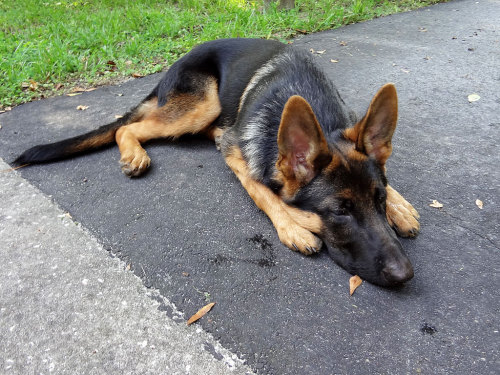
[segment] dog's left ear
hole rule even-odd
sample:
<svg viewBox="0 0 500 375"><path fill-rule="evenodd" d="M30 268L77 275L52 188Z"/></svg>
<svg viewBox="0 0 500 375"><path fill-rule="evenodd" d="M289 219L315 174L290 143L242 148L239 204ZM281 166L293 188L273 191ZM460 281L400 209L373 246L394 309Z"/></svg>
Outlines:
<svg viewBox="0 0 500 375"><path fill-rule="evenodd" d="M330 162L332 157L322 130L310 105L305 99L296 95L289 98L283 110L277 140L278 144L279 156L276 166L281 173L289 194L293 195L297 189L311 181L319 172L323 168Z"/></svg>
<svg viewBox="0 0 500 375"><path fill-rule="evenodd" d="M384 166L392 151L392 145L391 140L396 127L398 114L398 102L396 88L392 83L388 83L381 88L373 98L365 116L355 126L344 131L344 135L355 143L357 151L361 152L376 159L381 166Z"/></svg>

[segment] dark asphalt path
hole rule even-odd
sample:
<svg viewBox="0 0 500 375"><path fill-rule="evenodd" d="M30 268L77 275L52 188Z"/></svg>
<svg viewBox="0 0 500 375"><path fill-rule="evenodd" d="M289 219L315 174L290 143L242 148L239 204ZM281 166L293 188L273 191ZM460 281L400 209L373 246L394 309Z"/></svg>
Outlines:
<svg viewBox="0 0 500 375"><path fill-rule="evenodd" d="M294 43L316 51L317 59L337 85L344 98L357 112L363 112L376 90L386 82L395 82L400 100L400 119L388 168L389 182L420 211L422 230L417 239L401 241L415 268L415 278L401 289L388 290L365 283L349 298L348 275L324 254L307 258L282 247L269 220L257 209L209 141L189 138L174 143L158 141L146 147L154 165L144 178L130 180L119 172L117 147L60 163L22 169L20 174L51 197L102 242L105 247L127 262L148 287L156 288L188 316L206 303L206 298L218 304L200 324L227 348L239 354L255 371L267 374L416 374L495 374L499 367L499 250L500 152L500 0L464 1L456 1L301 38ZM81 133L109 121L138 102L156 84L157 75L71 97L60 97L29 103L0 116L0 156L8 161L29 146ZM439 210L428 206L434 198L445 206ZM469 103L468 94L479 94L480 100ZM476 207L476 198L484 201L484 209ZM86 111L76 111L78 105L90 106Z"/></svg>

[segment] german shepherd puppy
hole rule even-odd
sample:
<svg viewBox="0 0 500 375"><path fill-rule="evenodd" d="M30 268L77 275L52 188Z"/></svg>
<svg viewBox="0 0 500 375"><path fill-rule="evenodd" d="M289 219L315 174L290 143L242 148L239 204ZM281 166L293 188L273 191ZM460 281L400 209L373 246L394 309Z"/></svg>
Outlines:
<svg viewBox="0 0 500 375"><path fill-rule="evenodd" d="M72 156L116 141L121 154L120 164L123 172L130 177L140 176L150 165L150 159L141 144L155 138L175 138L185 134L202 133L216 141L227 163L259 208L265 212L275 227L281 242L291 249L307 255L318 252L325 241L331 257L347 271L375 284L390 286L402 283L413 277L413 268L394 232L402 236L414 236L419 232L418 213L402 196L387 184L385 164L392 151L391 140L397 123L397 94L393 84L386 84L374 96L365 115L359 121L347 107L332 83L316 65L308 52L274 41L254 39L225 39L202 44L173 64L150 94L136 107L121 118L86 134L51 144L36 146L26 151L15 160L17 164L43 163Z"/></svg>

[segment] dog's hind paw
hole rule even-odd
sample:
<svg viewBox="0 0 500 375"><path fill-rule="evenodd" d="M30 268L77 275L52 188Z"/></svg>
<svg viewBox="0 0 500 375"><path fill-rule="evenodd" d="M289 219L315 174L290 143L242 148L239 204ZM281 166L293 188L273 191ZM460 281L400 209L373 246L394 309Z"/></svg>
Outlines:
<svg viewBox="0 0 500 375"><path fill-rule="evenodd" d="M120 165L123 173L129 177L135 177L139 176L145 172L149 168L151 160L144 149L139 150L133 154L124 156L123 155L120 161Z"/></svg>
<svg viewBox="0 0 500 375"><path fill-rule="evenodd" d="M408 202L395 190L391 187L387 186L386 216L389 223L395 230L400 237L414 237L419 233L420 227L418 220L420 216L415 208Z"/></svg>
<svg viewBox="0 0 500 375"><path fill-rule="evenodd" d="M291 225L280 227L282 228L277 229L280 240L283 244L289 248L294 251L298 251L305 255L311 255L319 252L323 244L322 240L315 235L309 231L296 224L291 224Z"/></svg>

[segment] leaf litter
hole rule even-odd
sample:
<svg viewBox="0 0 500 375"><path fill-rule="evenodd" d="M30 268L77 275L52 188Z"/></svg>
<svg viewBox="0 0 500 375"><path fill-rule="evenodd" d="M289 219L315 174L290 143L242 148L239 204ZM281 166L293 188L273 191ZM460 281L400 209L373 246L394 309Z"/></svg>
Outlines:
<svg viewBox="0 0 500 375"><path fill-rule="evenodd" d="M362 283L362 279L357 275L353 276L349 279L350 292L351 297L352 296L354 292Z"/></svg>
<svg viewBox="0 0 500 375"><path fill-rule="evenodd" d="M215 304L215 302L213 302L206 305L199 310L192 316L191 316L187 322L187 325L190 325L200 319L207 313L210 311Z"/></svg>
<svg viewBox="0 0 500 375"><path fill-rule="evenodd" d="M432 203L428 205L431 207L438 208L442 208L443 206L443 204L442 204L436 200L432 200Z"/></svg>

